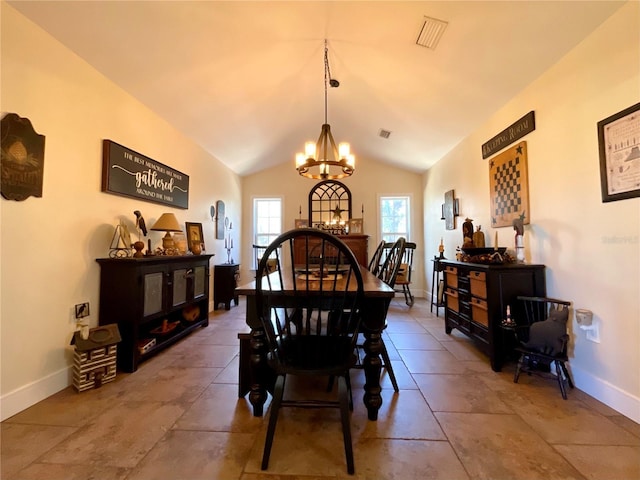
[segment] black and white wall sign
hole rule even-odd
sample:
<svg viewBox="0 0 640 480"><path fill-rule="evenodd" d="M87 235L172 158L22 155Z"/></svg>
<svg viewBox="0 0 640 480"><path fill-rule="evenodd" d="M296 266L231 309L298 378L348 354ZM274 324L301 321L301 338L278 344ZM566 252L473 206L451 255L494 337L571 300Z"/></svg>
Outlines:
<svg viewBox="0 0 640 480"><path fill-rule="evenodd" d="M102 190L104 192L125 196L184 209L188 209L189 176L105 138L103 142L103 157Z"/></svg>

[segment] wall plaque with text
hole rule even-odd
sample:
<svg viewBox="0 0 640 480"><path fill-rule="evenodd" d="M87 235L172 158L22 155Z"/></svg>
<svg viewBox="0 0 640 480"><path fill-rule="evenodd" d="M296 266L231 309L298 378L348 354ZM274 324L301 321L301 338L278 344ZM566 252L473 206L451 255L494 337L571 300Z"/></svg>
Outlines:
<svg viewBox="0 0 640 480"><path fill-rule="evenodd" d="M531 111L515 122L510 126L498 134L482 145L482 158L485 159L518 140L535 129L535 116L534 111Z"/></svg>
<svg viewBox="0 0 640 480"><path fill-rule="evenodd" d="M171 206L184 209L188 209L189 176L110 140L103 140L103 156L102 191L105 192Z"/></svg>

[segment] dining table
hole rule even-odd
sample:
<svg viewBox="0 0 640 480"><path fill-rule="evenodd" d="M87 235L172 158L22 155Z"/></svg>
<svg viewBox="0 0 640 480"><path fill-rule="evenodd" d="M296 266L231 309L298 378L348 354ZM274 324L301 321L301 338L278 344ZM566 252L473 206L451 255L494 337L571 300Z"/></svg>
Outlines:
<svg viewBox="0 0 640 480"><path fill-rule="evenodd" d="M363 297L360 310L362 317L360 330L364 338L363 348L365 353L362 363L365 375L363 402L367 410L369 420L376 421L382 402L380 379L382 364L380 354L382 350L382 332L385 325L388 306L395 293L393 289L361 265L360 269L363 279ZM264 405L267 399L267 392L271 392L275 379L275 374L266 363L268 350L264 330L256 308L256 279L251 282L237 287L234 294L246 297L246 323L251 330L248 339L248 351L245 356L250 366L243 372L243 361L241 357L240 376L248 374L249 378L244 380L247 386L248 398L253 408L253 416L262 416ZM289 288L293 292L294 286L283 285L284 295ZM278 278L279 272L275 271L269 275L274 280ZM260 281L266 281L265 277Z"/></svg>

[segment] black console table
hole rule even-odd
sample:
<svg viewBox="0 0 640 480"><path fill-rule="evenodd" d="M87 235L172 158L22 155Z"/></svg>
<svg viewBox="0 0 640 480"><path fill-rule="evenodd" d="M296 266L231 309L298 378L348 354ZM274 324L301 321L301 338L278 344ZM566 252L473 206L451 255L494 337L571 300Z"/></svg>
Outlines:
<svg viewBox="0 0 640 480"><path fill-rule="evenodd" d="M445 331L449 335L454 327L474 340L477 346L489 356L491 366L494 371L500 371L503 363L510 350L510 346L505 343L501 323L506 314L506 307L510 305L512 318L516 318L524 314L515 298L520 295L546 297L545 265L509 264L477 264L447 260L441 260L445 275Z"/></svg>
<svg viewBox="0 0 640 480"><path fill-rule="evenodd" d="M134 372L138 367L139 363L149 358L199 327L208 326L209 280L210 271L209 262L212 255L154 256L135 258L101 258L96 260L100 265L100 292L99 325L117 323L122 340L117 346L117 362L120 369L127 372Z"/></svg>

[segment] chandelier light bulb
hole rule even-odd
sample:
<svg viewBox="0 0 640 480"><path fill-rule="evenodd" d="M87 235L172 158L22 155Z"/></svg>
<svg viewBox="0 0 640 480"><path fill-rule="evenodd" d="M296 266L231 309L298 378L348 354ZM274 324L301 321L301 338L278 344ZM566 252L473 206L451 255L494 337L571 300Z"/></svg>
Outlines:
<svg viewBox="0 0 640 480"><path fill-rule="evenodd" d="M307 158L316 158L316 143L311 141L309 141L305 143L305 154Z"/></svg>
<svg viewBox="0 0 640 480"><path fill-rule="evenodd" d="M338 147L339 155L339 159L343 159L347 158L350 154L350 147L349 143L345 142L341 142Z"/></svg>
<svg viewBox="0 0 640 480"><path fill-rule="evenodd" d="M355 155L351 154L348 154L347 157L347 163L352 170L355 169Z"/></svg>

